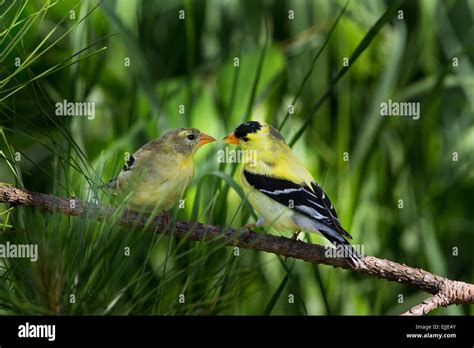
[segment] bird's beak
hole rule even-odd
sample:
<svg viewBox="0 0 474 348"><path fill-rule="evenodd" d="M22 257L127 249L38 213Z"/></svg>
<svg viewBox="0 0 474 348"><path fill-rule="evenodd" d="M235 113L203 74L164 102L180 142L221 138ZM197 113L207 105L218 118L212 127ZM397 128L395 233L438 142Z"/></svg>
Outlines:
<svg viewBox="0 0 474 348"><path fill-rule="evenodd" d="M206 145L204 144L210 143L216 140L216 139L204 133L203 132L200 136L199 143L198 141L199 146Z"/></svg>
<svg viewBox="0 0 474 348"><path fill-rule="evenodd" d="M240 144L240 142L238 138L236 137L234 133L230 133L230 134L223 138L224 142L228 144Z"/></svg>

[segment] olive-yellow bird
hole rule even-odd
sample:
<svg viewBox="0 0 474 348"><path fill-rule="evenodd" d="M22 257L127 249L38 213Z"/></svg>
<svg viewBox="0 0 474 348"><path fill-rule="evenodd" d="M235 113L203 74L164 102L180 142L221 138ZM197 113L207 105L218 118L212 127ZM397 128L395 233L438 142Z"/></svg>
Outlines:
<svg viewBox="0 0 474 348"><path fill-rule="evenodd" d="M214 138L194 128L177 128L164 133L161 137L146 144L128 158L116 181L112 181L108 186L115 186L119 194L127 196L127 204L129 208L140 212L165 211L171 209L182 196L185 190L192 180L194 173L194 167L193 156L202 145L215 141Z"/></svg>

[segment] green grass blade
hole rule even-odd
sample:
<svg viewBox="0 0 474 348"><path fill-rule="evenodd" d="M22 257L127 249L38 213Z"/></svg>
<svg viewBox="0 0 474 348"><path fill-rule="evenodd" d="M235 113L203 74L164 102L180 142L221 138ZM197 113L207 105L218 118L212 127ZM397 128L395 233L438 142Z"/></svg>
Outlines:
<svg viewBox="0 0 474 348"><path fill-rule="evenodd" d="M310 68L307 72L299 86L299 87L291 103L292 107L296 107L297 102L303 90L313 71L317 61L319 57L322 53L326 47L333 33L339 22L346 10L348 6L349 2L347 1L334 22L326 36L325 40L313 58ZM281 131L286 123L290 115L289 109L284 118L278 127L279 131Z"/></svg>
<svg viewBox="0 0 474 348"><path fill-rule="evenodd" d="M386 11L382 17L374 24L354 51L349 58L350 64L349 66L345 66L341 68L335 77L331 82L327 90L316 102L309 111L302 125L288 143L292 147L297 142L311 122L314 115L319 109L329 96L331 94L332 90L337 83L347 72L369 45L379 32L384 25L392 18L394 14L404 2L406 0L398 0L391 3L390 7Z"/></svg>

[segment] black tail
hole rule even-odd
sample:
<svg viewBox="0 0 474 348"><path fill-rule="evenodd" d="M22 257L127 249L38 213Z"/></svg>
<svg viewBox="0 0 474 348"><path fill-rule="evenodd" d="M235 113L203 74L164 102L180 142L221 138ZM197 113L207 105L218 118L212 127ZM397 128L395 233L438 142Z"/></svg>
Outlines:
<svg viewBox="0 0 474 348"><path fill-rule="evenodd" d="M336 255L341 256L348 259L351 264L357 268L360 260L360 256L357 250L353 248L350 244L342 235L337 232L333 230L319 230L324 236L327 239L335 246L337 250Z"/></svg>

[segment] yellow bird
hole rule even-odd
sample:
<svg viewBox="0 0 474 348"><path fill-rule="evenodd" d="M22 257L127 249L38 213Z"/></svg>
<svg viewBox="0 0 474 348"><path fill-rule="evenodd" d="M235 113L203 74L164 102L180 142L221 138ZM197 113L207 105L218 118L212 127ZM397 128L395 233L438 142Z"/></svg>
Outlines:
<svg viewBox="0 0 474 348"><path fill-rule="evenodd" d="M334 207L325 192L315 181L312 176L297 158L278 131L273 127L262 122L250 121L240 125L230 134L224 138L225 143L238 144L244 152L244 162L241 168L241 183L250 203L259 214L259 218L255 226L269 225L279 232L291 232L295 240L301 231L321 234L336 246L341 246L346 256L356 263L357 255L355 250L351 247L346 238L352 239L348 232L342 227Z"/></svg>
<svg viewBox="0 0 474 348"><path fill-rule="evenodd" d="M117 179L110 182L108 187L116 187L120 195L129 195L127 204L130 209L147 213L169 210L182 196L185 190L192 180L194 173L194 167L193 156L202 145L215 141L214 138L194 128L177 128L164 133L161 137L146 144L128 158Z"/></svg>

